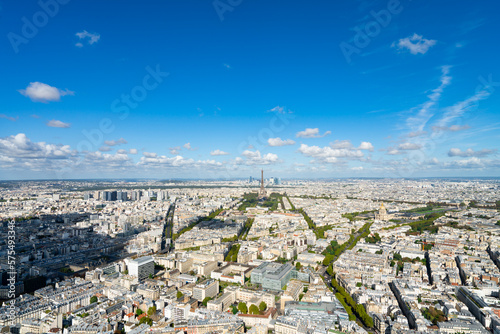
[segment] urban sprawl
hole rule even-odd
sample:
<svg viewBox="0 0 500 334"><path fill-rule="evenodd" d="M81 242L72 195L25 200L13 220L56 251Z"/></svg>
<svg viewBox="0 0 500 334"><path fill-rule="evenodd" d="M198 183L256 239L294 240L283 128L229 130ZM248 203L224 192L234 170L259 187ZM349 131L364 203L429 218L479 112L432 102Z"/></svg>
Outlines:
<svg viewBox="0 0 500 334"><path fill-rule="evenodd" d="M94 181L90 180L58 181L0 181L0 220L2 225L0 243L0 329L12 333L116 334L169 333L298 333L500 333L500 179L349 179L312 181L266 178L260 170L258 177L233 181Z"/></svg>

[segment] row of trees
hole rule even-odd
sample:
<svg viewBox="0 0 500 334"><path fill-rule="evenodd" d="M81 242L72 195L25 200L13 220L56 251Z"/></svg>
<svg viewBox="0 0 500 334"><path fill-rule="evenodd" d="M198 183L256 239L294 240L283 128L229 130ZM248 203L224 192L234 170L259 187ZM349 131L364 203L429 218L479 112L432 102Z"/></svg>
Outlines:
<svg viewBox="0 0 500 334"><path fill-rule="evenodd" d="M295 206L293 204L287 195L286 197L291 207L291 210L294 211L296 210Z"/></svg>
<svg viewBox="0 0 500 334"><path fill-rule="evenodd" d="M298 211L298 212L302 214L307 223L309 228L313 230L316 230L316 226L314 222L312 220L305 212L301 207Z"/></svg>
<svg viewBox="0 0 500 334"><path fill-rule="evenodd" d="M342 286L341 287L333 276L332 278L332 285L337 291L337 297L342 299L349 306L351 310L357 317L357 318L361 320L366 327L373 327L373 320L367 313L363 305L361 304L357 304L354 300L345 290Z"/></svg>
<svg viewBox="0 0 500 334"><path fill-rule="evenodd" d="M341 245L339 245L336 241L332 241L331 245L328 246L322 254L325 255L325 259L323 261L323 265L328 265L327 272L330 276L333 276L333 262L344 252L346 248L350 250L355 247L355 246L360 239L365 238L369 235L370 231L369 229L372 223L366 223L357 231L357 235L355 238L355 234L351 234L349 240Z"/></svg>
<svg viewBox="0 0 500 334"><path fill-rule="evenodd" d="M241 245L239 244L234 244L228 253L225 258L225 261L233 262L237 262L237 256Z"/></svg>
<svg viewBox="0 0 500 334"><path fill-rule="evenodd" d="M251 228L255 219L253 218L248 218L244 226L240 235L240 239L242 240L246 240L247 239L247 235Z"/></svg>

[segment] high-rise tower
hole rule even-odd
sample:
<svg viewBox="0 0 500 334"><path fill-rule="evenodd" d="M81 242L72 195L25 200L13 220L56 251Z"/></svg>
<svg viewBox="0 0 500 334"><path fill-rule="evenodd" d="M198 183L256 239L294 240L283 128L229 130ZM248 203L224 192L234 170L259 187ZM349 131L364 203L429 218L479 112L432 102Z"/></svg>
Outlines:
<svg viewBox="0 0 500 334"><path fill-rule="evenodd" d="M259 193L259 198L265 198L267 194L266 195L266 191L264 185L264 181L263 170L261 170L261 185Z"/></svg>

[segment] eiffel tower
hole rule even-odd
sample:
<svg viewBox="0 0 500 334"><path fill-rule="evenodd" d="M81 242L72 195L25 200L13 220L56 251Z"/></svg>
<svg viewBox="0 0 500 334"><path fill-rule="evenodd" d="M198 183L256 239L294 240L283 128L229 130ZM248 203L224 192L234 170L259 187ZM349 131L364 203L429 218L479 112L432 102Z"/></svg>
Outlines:
<svg viewBox="0 0 500 334"><path fill-rule="evenodd" d="M259 199L267 198L265 197L267 196L266 191L264 185L263 169L262 171L261 169L261 184L259 194Z"/></svg>

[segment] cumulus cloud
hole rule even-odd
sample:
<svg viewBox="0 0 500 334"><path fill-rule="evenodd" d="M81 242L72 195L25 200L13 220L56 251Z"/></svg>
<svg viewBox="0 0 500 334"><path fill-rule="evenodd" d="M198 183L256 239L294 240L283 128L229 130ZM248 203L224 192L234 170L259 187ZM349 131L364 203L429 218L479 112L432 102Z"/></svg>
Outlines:
<svg viewBox="0 0 500 334"><path fill-rule="evenodd" d="M0 156L27 159L65 159L76 154L76 152L72 150L69 145L61 145L47 144L44 142L33 143L23 132L18 134L7 137L0 138Z"/></svg>
<svg viewBox="0 0 500 334"><path fill-rule="evenodd" d="M296 135L296 137L301 138L319 138L324 137L332 133L330 132L332 131L326 131L324 134L320 135L319 130L319 128L307 128L303 131L299 131Z"/></svg>
<svg viewBox="0 0 500 334"><path fill-rule="evenodd" d="M98 42L100 38L100 34L94 33L90 33L85 30L81 31L83 32L77 32L75 35L82 41L75 44L78 47L83 47L83 43L82 42L86 41L87 41L89 45L91 45Z"/></svg>
<svg viewBox="0 0 500 334"><path fill-rule="evenodd" d="M392 45L392 47L396 47L400 50L405 49L410 51L410 53L415 55L420 53L421 54L425 54L430 48L436 44L437 40L432 40L426 39L422 36L415 33L411 36L404 38L400 39L397 43L395 41Z"/></svg>
<svg viewBox="0 0 500 334"><path fill-rule="evenodd" d="M46 123L48 127L65 128L70 128L70 123L66 123L59 120L51 120Z"/></svg>
<svg viewBox="0 0 500 334"><path fill-rule="evenodd" d="M474 151L474 150L470 148L464 151L458 148L451 148L448 153L448 156L453 157L483 157L492 154L496 152L496 150L483 149L483 150L478 151Z"/></svg>
<svg viewBox="0 0 500 334"><path fill-rule="evenodd" d="M387 154L390 155L399 155L405 153L403 152L402 152L397 149L393 148L389 148L387 151Z"/></svg>
<svg viewBox="0 0 500 334"><path fill-rule="evenodd" d="M369 142L362 142L358 148L360 150L367 150L372 152L374 149L373 145Z"/></svg>
<svg viewBox="0 0 500 334"><path fill-rule="evenodd" d="M444 168L453 168L464 169L479 168L483 168L487 166L482 160L477 157L471 157L470 159L466 159L453 161L442 164Z"/></svg>
<svg viewBox="0 0 500 334"><path fill-rule="evenodd" d="M183 147L188 150L194 151L198 149L197 148L193 148L189 142L185 144L184 143Z"/></svg>
<svg viewBox="0 0 500 334"><path fill-rule="evenodd" d="M281 146L294 145L295 143L296 142L290 139L284 140L283 140L279 137L275 138L269 138L268 141L268 145L272 147Z"/></svg>
<svg viewBox="0 0 500 334"><path fill-rule="evenodd" d="M109 140L105 141L105 144L109 146L114 146L122 144L127 144L127 141L123 138L121 138L117 140Z"/></svg>
<svg viewBox="0 0 500 334"><path fill-rule="evenodd" d="M193 159L187 159L181 156L169 157L164 156L160 156L155 153L149 153L143 156L138 163L138 166L142 166L146 168L172 168L195 169L219 169L223 167L223 163L212 160L200 160L196 161Z"/></svg>
<svg viewBox="0 0 500 334"><path fill-rule="evenodd" d="M209 154L212 156L218 156L229 155L229 153L227 152L222 151L222 150L217 149L213 151Z"/></svg>
<svg viewBox="0 0 500 334"><path fill-rule="evenodd" d="M246 150L241 154L245 159L238 157L234 160L236 164L255 165L265 165L274 164L280 162L280 161L277 155L273 153L269 153L262 155L260 151L256 150L257 151Z"/></svg>
<svg viewBox="0 0 500 334"><path fill-rule="evenodd" d="M360 150L364 150L373 151L374 149L373 145L369 142L361 142L360 146L356 148L354 146L351 142L350 140L336 140L332 143L330 143L330 147L334 149L339 149Z"/></svg>
<svg viewBox="0 0 500 334"><path fill-rule="evenodd" d="M95 152L90 152L85 155L82 167L89 168L94 168L98 167L101 171L110 171L116 172L117 170L124 169L130 170L130 169L135 167L132 161L129 156L125 153L121 152L116 152L115 154L103 153L99 151Z"/></svg>
<svg viewBox="0 0 500 334"><path fill-rule="evenodd" d="M62 90L44 83L38 82L31 82L26 89L17 90L18 92L25 96L30 98L34 102L40 102L44 103L60 101L61 96L70 95L74 95L73 91L66 90Z"/></svg>
<svg viewBox="0 0 500 334"><path fill-rule="evenodd" d="M134 155L138 153L138 150L133 148L129 150L130 155L131 154L135 154Z"/></svg>
<svg viewBox="0 0 500 334"><path fill-rule="evenodd" d="M353 147L353 146L350 140L336 140L332 143L330 143L330 147L337 149L352 149Z"/></svg>
<svg viewBox="0 0 500 334"><path fill-rule="evenodd" d="M353 149L345 147L339 147L339 143L345 146L345 141L337 143L336 146L334 142L331 146L322 147L316 146L309 146L305 144L301 144L300 148L297 151L308 157L314 158L313 162L318 163L335 163L339 162L339 158L351 158L358 159L363 157L363 153L358 149Z"/></svg>

